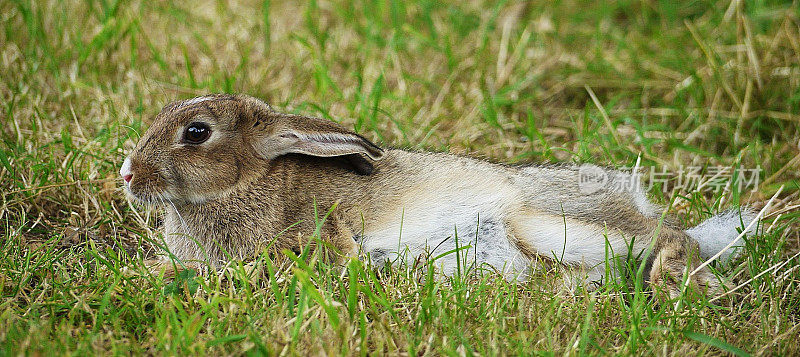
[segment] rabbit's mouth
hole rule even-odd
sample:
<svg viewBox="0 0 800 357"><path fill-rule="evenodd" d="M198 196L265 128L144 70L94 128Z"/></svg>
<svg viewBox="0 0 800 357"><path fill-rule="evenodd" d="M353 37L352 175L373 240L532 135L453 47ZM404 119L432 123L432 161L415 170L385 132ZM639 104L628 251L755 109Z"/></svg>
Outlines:
<svg viewBox="0 0 800 357"><path fill-rule="evenodd" d="M149 189L141 190L135 189L130 185L126 184L125 189L126 195L134 202L143 204L147 205L158 206L165 206L169 204L168 202L172 201L168 194L155 190Z"/></svg>
<svg viewBox="0 0 800 357"><path fill-rule="evenodd" d="M162 207L176 207L183 206L187 204L198 204L206 201L206 197L191 195L185 192L178 186L168 184L163 177L148 178L142 177L137 181L136 179L125 183L125 191L128 197L133 201L146 205Z"/></svg>
<svg viewBox="0 0 800 357"><path fill-rule="evenodd" d="M170 194L163 184L163 180L158 178L142 177L136 177L132 180L124 183L124 189L128 197L137 203L141 203L146 205L165 206L175 201L174 195Z"/></svg>

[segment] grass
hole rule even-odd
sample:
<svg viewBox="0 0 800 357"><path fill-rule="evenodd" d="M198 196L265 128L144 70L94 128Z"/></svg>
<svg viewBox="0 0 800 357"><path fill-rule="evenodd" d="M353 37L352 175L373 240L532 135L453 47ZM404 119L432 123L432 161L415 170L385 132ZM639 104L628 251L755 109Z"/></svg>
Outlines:
<svg viewBox="0 0 800 357"><path fill-rule="evenodd" d="M553 2L323 1L252 1L187 3L98 0L0 1L0 110L0 186L2 190L0 270L0 354L348 354L449 355L482 354L800 355L800 278L797 259L800 148L800 7L797 3L763 0L673 2L669 1ZM719 272L739 289L712 303L709 296L659 303L624 282L606 284L594 293L560 294L552 288L553 277L546 274L516 285L492 275L459 277L446 281L432 279L426 266L377 271L356 260L329 267L307 252L299 257L262 256L255 262L235 263L219 275L185 272L173 279L144 274L142 260L155 256L159 213L128 204L121 193L117 172L127 149L147 127L152 116L169 101L211 92L243 92L265 99L279 109L329 118L387 145L464 153L504 162L586 162L619 167L636 163L676 172L683 166L696 166L707 173L716 166L761 167L759 186L739 192L734 185L690 191L660 182L650 193L690 225L735 204L762 204L783 187L758 236L748 237L747 253Z"/></svg>

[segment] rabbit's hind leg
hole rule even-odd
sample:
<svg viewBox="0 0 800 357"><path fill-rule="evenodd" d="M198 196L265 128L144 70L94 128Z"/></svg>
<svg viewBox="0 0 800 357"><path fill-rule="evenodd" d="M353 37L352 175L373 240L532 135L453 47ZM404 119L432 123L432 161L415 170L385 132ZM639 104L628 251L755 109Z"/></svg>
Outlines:
<svg viewBox="0 0 800 357"><path fill-rule="evenodd" d="M579 287L593 289L596 282L601 281L606 272L606 268L613 268L617 257L627 257L633 245L634 251L640 251L646 247L646 243L627 236L617 229L569 217L557 216L546 213L528 211L514 214L508 223L510 231L519 249L532 257L536 256L559 264L562 274L562 283L567 290L574 291Z"/></svg>
<svg viewBox="0 0 800 357"><path fill-rule="evenodd" d="M647 257L649 283L665 289L672 298L679 295L687 273L696 269L702 262L698 243L686 233L668 220L663 221L659 218L648 217L629 205L619 200L608 199L606 203L607 213L603 222L626 235L637 237L641 241L635 254L640 255L652 244L652 252ZM690 286L711 293L716 292L719 286L716 276L705 266L687 281Z"/></svg>
<svg viewBox="0 0 800 357"><path fill-rule="evenodd" d="M660 232L655 244L654 253L650 261L649 280L650 284L664 289L671 299L680 295L684 286L684 282L688 282L689 287L696 288L711 294L717 293L720 287L717 278L708 267L704 267L693 276L688 275L702 263L699 253L699 244L682 231L670 229Z"/></svg>
<svg viewBox="0 0 800 357"><path fill-rule="evenodd" d="M621 258L627 258L630 253L639 258L649 248L652 242L653 250L646 261L650 268L647 273L648 283L665 288L671 298L681 293L683 275L688 271L694 270L701 262L697 243L683 231L669 226L659 226L658 220L621 211L617 220L598 224L575 218L554 216L547 213L524 212L514 215L509 222L509 226L518 246L528 248L521 251L558 262L567 268L564 283L569 290L577 286L588 287L593 281L600 280L607 269L616 269L614 263ZM689 285L712 292L718 288L716 277L705 267L689 280ZM651 238L658 233L655 243ZM609 271L611 277L616 271Z"/></svg>

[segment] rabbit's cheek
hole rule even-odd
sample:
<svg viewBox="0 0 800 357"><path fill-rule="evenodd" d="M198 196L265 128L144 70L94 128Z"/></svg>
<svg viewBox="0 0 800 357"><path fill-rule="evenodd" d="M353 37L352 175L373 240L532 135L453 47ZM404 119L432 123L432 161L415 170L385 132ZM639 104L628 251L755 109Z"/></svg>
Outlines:
<svg viewBox="0 0 800 357"><path fill-rule="evenodd" d="M236 185L240 178L242 173L242 167L240 160L232 158L226 158L222 160L196 160L188 165L175 166L168 180L169 184L168 191L174 195L188 200L197 203L222 195Z"/></svg>

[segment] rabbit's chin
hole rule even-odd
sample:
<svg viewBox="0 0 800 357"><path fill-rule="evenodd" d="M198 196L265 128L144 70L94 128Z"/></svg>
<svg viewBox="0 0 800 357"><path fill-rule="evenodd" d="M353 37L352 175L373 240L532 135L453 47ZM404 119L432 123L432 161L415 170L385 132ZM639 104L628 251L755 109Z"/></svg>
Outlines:
<svg viewBox="0 0 800 357"><path fill-rule="evenodd" d="M142 192L136 192L129 187L125 187L125 193L127 198L134 203L149 206L156 206L160 207L179 204L183 204L187 200L179 198L167 191L159 192L154 191Z"/></svg>
<svg viewBox="0 0 800 357"><path fill-rule="evenodd" d="M213 196L187 193L189 194L176 194L168 190L157 192L153 191L145 192L135 192L128 187L124 190L128 199L133 202L149 206L165 207L170 206L200 205L219 196L220 195Z"/></svg>
<svg viewBox="0 0 800 357"><path fill-rule="evenodd" d="M162 206L168 204L167 201L163 195L159 193L134 193L130 188L126 187L124 190L127 199L135 204L139 204L149 206Z"/></svg>

